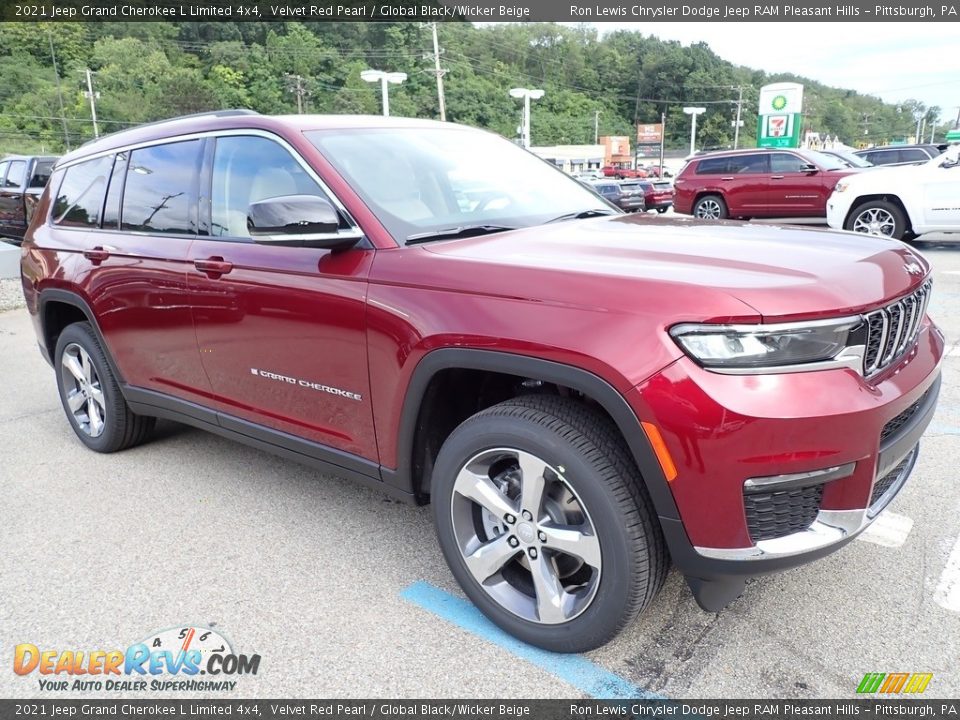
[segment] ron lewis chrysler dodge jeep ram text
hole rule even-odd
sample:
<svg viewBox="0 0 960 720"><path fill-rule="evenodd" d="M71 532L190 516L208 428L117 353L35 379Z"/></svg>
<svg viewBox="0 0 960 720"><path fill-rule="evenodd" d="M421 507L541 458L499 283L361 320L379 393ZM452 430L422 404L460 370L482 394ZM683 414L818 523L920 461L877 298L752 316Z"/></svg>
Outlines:
<svg viewBox="0 0 960 720"><path fill-rule="evenodd" d="M741 593L746 578L802 563L834 551L866 528L904 486L937 400L943 335L925 314L931 290L929 265L903 243L849 234L624 214L573 179L496 135L451 124L393 118L296 116L277 118L233 111L171 120L100 138L58 161L22 246L23 287L43 355L52 363L66 417L82 442L99 453L120 450L145 440L156 417L175 419L432 506L440 547L463 590L496 624L527 641L557 651L579 651L606 643L656 596L671 562L685 575L701 607L717 611Z"/></svg>

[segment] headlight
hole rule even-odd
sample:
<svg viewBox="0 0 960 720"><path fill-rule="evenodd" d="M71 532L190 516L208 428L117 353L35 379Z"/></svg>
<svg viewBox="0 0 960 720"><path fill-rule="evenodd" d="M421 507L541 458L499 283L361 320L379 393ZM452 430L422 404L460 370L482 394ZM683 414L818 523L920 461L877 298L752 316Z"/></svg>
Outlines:
<svg viewBox="0 0 960 720"><path fill-rule="evenodd" d="M686 353L704 367L725 370L775 368L836 361L840 364L854 364L855 357L841 357L851 343L853 331L862 325L861 317L849 317L833 320L767 325L740 325L684 324L673 327L669 333Z"/></svg>
<svg viewBox="0 0 960 720"><path fill-rule="evenodd" d="M849 188L849 183L843 180L839 180L836 184L834 188L834 192L839 193L845 192Z"/></svg>

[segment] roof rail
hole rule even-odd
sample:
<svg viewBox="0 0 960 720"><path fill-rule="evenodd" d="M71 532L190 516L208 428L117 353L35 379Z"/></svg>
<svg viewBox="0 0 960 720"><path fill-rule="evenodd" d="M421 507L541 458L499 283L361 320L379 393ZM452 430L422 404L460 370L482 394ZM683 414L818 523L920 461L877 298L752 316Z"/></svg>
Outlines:
<svg viewBox="0 0 960 720"><path fill-rule="evenodd" d="M103 135L85 142L79 147L84 147L107 137L130 130L160 125L181 120L208 117L227 117L238 116L259 115L259 113L253 110L241 108L231 109L209 111L173 117L160 120L139 124Z"/></svg>

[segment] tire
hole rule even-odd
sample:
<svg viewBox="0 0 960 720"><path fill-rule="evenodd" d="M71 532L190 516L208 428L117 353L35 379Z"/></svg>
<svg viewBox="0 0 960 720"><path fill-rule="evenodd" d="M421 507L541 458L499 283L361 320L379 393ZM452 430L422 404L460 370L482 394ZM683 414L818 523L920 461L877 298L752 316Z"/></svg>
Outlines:
<svg viewBox="0 0 960 720"><path fill-rule="evenodd" d="M844 226L846 230L882 237L901 240L910 237L906 218L900 207L896 204L886 200L877 199L867 201L856 206L850 213Z"/></svg>
<svg viewBox="0 0 960 720"><path fill-rule="evenodd" d="M59 393L62 405L73 430L84 445L97 452L108 453L125 449L141 443L146 439L155 424L155 418L137 415L130 410L96 336L88 321L69 325L60 335L55 350L55 368Z"/></svg>
<svg viewBox="0 0 960 720"><path fill-rule="evenodd" d="M666 213L668 208L664 207L657 207L656 210L658 214L662 214Z"/></svg>
<svg viewBox="0 0 960 720"><path fill-rule="evenodd" d="M729 216L728 209L724 200L720 195L710 194L702 197L697 200L692 209L692 215L697 218L714 220L725 219Z"/></svg>
<svg viewBox="0 0 960 720"><path fill-rule="evenodd" d="M662 587L670 565L666 548L653 506L632 458L612 420L587 406L558 396L538 395L511 399L474 415L462 423L444 442L434 467L431 486L433 513L440 547L453 574L469 598L495 625L526 642L555 652L581 652L607 643L647 606ZM530 507L537 515L524 514Z"/></svg>

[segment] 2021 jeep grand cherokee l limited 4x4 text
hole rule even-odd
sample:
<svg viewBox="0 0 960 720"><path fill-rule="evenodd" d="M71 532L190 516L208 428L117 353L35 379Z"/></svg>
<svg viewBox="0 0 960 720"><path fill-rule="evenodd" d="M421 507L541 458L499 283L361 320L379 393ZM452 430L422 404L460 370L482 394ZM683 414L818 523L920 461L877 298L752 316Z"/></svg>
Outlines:
<svg viewBox="0 0 960 720"><path fill-rule="evenodd" d="M144 441L155 417L172 418L374 486L399 498L432 502L440 548L464 591L493 621L522 639L553 650L578 651L605 643L654 598L673 560L705 609L718 610L740 594L748 577L803 563L840 547L868 525L905 484L936 402L944 337L924 313L930 296L929 265L903 244L845 234L625 215L559 171L497 136L457 125L390 118L293 116L281 119L232 111L167 121L100 139L62 158L41 200L23 247L22 282L43 355L52 363L67 419L84 445L104 453Z"/></svg>

